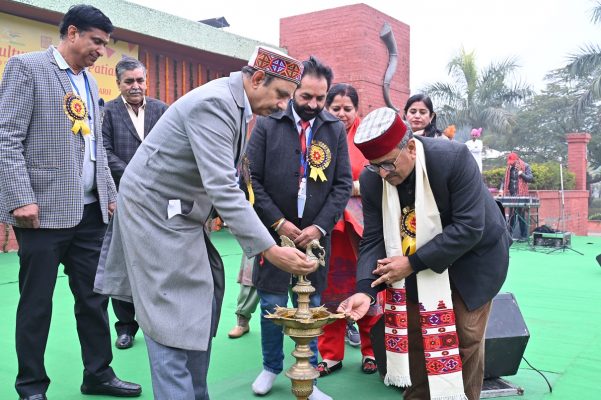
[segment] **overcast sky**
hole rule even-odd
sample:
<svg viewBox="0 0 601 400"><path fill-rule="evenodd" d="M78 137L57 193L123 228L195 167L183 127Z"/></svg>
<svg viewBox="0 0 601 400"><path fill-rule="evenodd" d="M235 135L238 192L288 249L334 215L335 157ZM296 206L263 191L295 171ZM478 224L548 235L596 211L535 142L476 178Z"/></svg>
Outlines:
<svg viewBox="0 0 601 400"><path fill-rule="evenodd" d="M549 71L566 65L570 54L578 53L583 45L591 43L601 44L601 24L594 25L591 21L591 10L597 2L592 0L366 0L364 3L409 25L411 38L410 73L411 91L415 92L428 83L448 80L446 65L462 46L468 51L475 50L479 67L514 56L521 66L518 75L521 80L532 85L537 90L544 88L544 75ZM194 20L225 17L231 26L227 31L275 45L279 45L279 18L286 17L361 2L344 0L303 0L296 2L264 0L259 2L230 0L201 1L197 0L130 0L142 5Z"/></svg>

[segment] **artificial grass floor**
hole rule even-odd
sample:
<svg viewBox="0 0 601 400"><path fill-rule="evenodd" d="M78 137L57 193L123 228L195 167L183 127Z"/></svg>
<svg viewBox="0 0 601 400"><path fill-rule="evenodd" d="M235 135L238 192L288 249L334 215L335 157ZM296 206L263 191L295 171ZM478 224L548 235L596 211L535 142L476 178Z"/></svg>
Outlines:
<svg viewBox="0 0 601 400"><path fill-rule="evenodd" d="M553 386L553 393L549 395L547 385L541 376L523 362L517 374L506 379L524 389L524 395L515 399L570 399L586 400L600 399L601 358L601 269L594 258L601 252L601 237L572 237L573 248L585 254L581 255L569 250L547 254L548 248L535 247L533 251L522 243L512 246L509 275L502 290L514 293L531 335L524 357L535 367L542 370ZM251 332L237 340L227 339L227 333L235 322L234 312L238 290L236 280L241 254L238 244L227 231L213 234L213 241L223 257L226 268L226 294L218 336L214 339L209 378L209 389L212 400L257 399L252 393L250 385L261 369L260 331L258 318L251 319ZM79 393L82 375L80 352L73 314L73 300L65 277L61 272L55 289L53 318L46 354L46 369L52 381L47 395L52 400L70 400L90 398ZM15 312L18 300L18 257L14 252L0 255L0 399L17 399L14 383L17 368L14 341ZM343 368L334 374L319 380L320 389L335 399L402 399L398 390L384 386L377 375L365 375L360 370L361 355L358 349L347 346ZM113 367L120 378L143 384L143 399L153 399L147 355L143 338L139 332L133 349L114 351ZM292 399L289 380L282 373L277 379L272 392L264 398L272 400ZM286 369L294 362L293 357L289 355L293 348L293 341L286 339ZM110 397L94 396L100 400Z"/></svg>

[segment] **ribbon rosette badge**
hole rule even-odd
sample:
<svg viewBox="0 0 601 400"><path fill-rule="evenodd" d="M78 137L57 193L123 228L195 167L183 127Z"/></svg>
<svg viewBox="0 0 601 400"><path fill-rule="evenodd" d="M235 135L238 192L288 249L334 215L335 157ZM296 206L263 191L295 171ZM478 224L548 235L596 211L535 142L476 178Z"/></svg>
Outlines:
<svg viewBox="0 0 601 400"><path fill-rule="evenodd" d="M311 145L309 153L309 163L311 167L310 178L316 181L319 177L322 181L328 181L323 171L328 167L331 162L332 157L330 149L328 148L326 144L320 141L314 141Z"/></svg>
<svg viewBox="0 0 601 400"><path fill-rule="evenodd" d="M416 220L415 209L407 207L404 207L402 211L401 221L400 226L402 241L402 251L404 256L412 255L416 250Z"/></svg>
<svg viewBox="0 0 601 400"><path fill-rule="evenodd" d="M66 114L68 118L72 121L73 125L71 131L75 134L80 132L84 135L90 134L90 129L86 122L88 114L85 104L81 98L69 91L64 97L64 102L63 107Z"/></svg>

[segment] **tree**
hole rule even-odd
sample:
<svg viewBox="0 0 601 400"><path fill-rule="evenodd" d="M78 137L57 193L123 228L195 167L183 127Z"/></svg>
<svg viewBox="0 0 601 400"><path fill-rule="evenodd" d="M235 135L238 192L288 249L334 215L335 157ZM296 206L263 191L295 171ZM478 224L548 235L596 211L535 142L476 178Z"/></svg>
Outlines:
<svg viewBox="0 0 601 400"><path fill-rule="evenodd" d="M479 74L476 62L475 52L467 52L462 48L457 56L452 59L447 66L449 75L453 78L453 83L437 82L427 86L424 90L434 100L438 110L438 120L441 127L452 124L458 127L457 140L467 141L471 128L482 127L497 134L510 134L515 126L515 110L532 92L529 86L519 82L512 83L515 71L519 67L515 59L509 58L503 61L491 64Z"/></svg>
<svg viewBox="0 0 601 400"><path fill-rule="evenodd" d="M601 100L601 46L594 44L588 44L582 48L580 54L570 56L570 63L566 66L566 70L570 72L574 77L581 78L594 77L590 81L588 88L582 94L575 103L575 112L582 113L585 107L589 106L598 100ZM601 23L601 1L598 0L592 11L592 23Z"/></svg>
<svg viewBox="0 0 601 400"><path fill-rule="evenodd" d="M525 102L522 108L516 115L516 126L512 135L504 138L497 138L496 149L518 149L525 159L529 162L543 162L551 160L557 161L561 157L565 160L567 152L567 147L565 135L571 132L586 132L591 134L591 141L588 146L589 173L601 167L601 108L594 105L583 106L583 113L573 113L573 105L590 86L593 77L574 78L566 68L553 71L546 76L546 87L539 94L532 97ZM589 183L599 180L598 174L590 174Z"/></svg>
<svg viewBox="0 0 601 400"><path fill-rule="evenodd" d="M581 114L577 115L571 112L574 103L586 85L586 81L580 80L569 80L568 75L562 70L550 72L546 77L546 87L538 94L527 100L516 116L517 123L512 136L507 138L503 146L508 149L518 149L532 161L541 162L548 160L556 160L560 157L565 157L567 150L565 135L570 132L592 131L597 128L595 122Z"/></svg>

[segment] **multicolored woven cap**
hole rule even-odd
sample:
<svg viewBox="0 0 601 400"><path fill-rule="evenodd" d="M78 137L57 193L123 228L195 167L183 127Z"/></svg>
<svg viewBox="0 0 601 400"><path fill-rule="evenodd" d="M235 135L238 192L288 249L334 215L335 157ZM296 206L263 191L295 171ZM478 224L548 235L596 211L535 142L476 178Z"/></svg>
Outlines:
<svg viewBox="0 0 601 400"><path fill-rule="evenodd" d="M249 60L248 65L256 69L264 71L268 74L300 84L303 70L302 62L296 60L277 50L263 46L257 46L253 54Z"/></svg>
<svg viewBox="0 0 601 400"><path fill-rule="evenodd" d="M370 112L366 117L362 119L354 138L354 142L358 149L362 152L366 159L371 160L379 158L387 154L395 148L401 141L407 132L407 128L396 111L390 108L384 107Z"/></svg>

